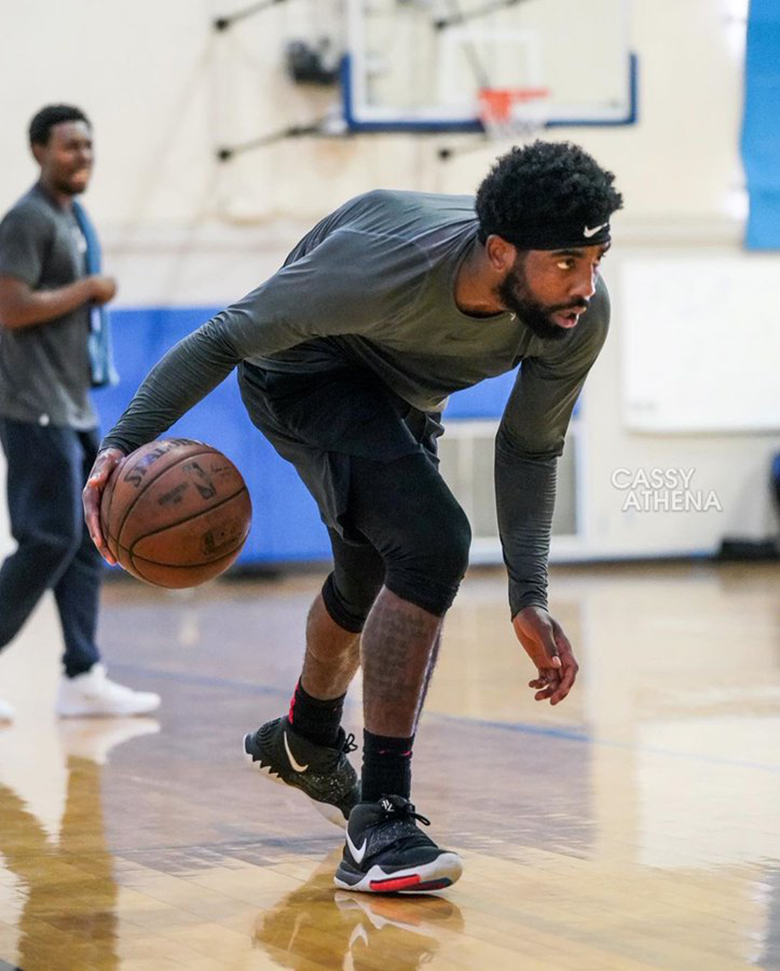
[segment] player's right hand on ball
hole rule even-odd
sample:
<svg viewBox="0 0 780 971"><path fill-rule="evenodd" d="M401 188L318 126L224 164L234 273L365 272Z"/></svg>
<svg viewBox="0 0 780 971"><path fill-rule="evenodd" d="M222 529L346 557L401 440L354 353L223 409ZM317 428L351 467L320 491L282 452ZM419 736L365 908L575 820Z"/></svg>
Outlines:
<svg viewBox="0 0 780 971"><path fill-rule="evenodd" d="M100 522L100 511L102 495L114 471L125 456L121 450L116 448L107 448L99 451L91 470L82 494L85 521L91 538L98 550L107 562L113 565L117 562L108 548L105 538L102 533Z"/></svg>

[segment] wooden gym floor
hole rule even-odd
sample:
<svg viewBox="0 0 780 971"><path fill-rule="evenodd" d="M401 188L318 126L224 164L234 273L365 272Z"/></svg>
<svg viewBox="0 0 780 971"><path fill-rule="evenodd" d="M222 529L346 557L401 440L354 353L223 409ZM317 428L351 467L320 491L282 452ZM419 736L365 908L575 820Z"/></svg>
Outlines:
<svg viewBox="0 0 780 971"><path fill-rule="evenodd" d="M330 881L340 850L339 834L297 794L263 780L244 764L240 746L243 732L284 711L298 671L306 608L319 583L316 577L217 583L201 590L165 595L128 580L108 584L102 623L103 650L114 677L164 695L158 719L56 721L52 714L61 635L49 600L0 660L0 693L19 708L17 723L0 731L0 968L42 969L376 969L683 969L780 968L780 568L776 566L646 565L553 569L553 609L577 647L583 673L573 695L558 709L536 705L525 685L531 669L509 629L502 571L470 572L446 626L444 647L414 754L415 801L441 842L463 852L463 880L438 897L384 898L337 892ZM346 727L360 733L359 684L355 684Z"/></svg>

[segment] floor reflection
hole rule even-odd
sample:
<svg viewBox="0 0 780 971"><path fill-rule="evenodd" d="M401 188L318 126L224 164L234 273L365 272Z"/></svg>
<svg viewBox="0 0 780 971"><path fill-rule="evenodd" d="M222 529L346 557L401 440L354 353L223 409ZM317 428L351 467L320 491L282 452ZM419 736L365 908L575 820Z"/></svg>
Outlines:
<svg viewBox="0 0 780 971"><path fill-rule="evenodd" d="M67 777L65 803L58 836L54 838L17 792L0 780L0 850L6 865L5 886L14 880L9 899L18 905L18 966L25 971L57 971L61 969L90 969L110 971L121 964L117 953L118 919L115 912L118 890L114 877L114 860L106 844L100 776L113 748L135 737L158 732L158 722L148 719L74 719L60 725L59 730ZM38 752L38 769L43 774L59 754L53 746ZM8 731L4 743L12 738L13 729Z"/></svg>
<svg viewBox="0 0 780 971"><path fill-rule="evenodd" d="M310 969L314 959L321 967L364 969L391 968L395 971L414 971L431 961L443 945L455 943L452 936L463 931L465 924L460 908L450 899L433 895L406 896L353 894L334 890L332 882L340 851L335 851L317 868L307 882L261 914L257 919L254 936L255 945L264 948L276 965L298 971Z"/></svg>
<svg viewBox="0 0 780 971"><path fill-rule="evenodd" d="M556 612L577 645L583 670L570 700L555 709L534 704L527 689L528 666L507 622L505 578L499 571L470 574L454 607L415 750L415 804L432 820L431 835L464 855L464 879L439 898L384 898L342 893L331 884L343 837L296 792L266 782L244 764L240 743L244 732L285 711L300 666L307 605L321 577L217 585L179 597L129 584L109 585L105 612L104 653L119 679L163 694L159 731L156 720L54 720L59 629L53 609L34 618L18 645L0 655L0 690L20 713L16 724L0 728L0 966L45 971L120 968L130 971L252 971L265 968L477 971L698 969L780 968L780 627L777 614L780 568L620 567L557 570L553 585ZM359 734L362 727L359 678L345 710L346 728Z"/></svg>

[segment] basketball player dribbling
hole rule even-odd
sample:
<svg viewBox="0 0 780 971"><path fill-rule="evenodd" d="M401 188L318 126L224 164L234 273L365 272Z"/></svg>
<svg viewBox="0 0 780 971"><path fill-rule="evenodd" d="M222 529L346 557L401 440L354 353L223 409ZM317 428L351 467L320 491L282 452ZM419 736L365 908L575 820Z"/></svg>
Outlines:
<svg viewBox="0 0 780 971"><path fill-rule="evenodd" d="M259 767L306 793L327 816L346 829L346 845L334 881L342 888L371 892L440 890L459 878L462 867L457 853L438 846L417 824L428 822L410 801L412 744L440 643L442 623L467 566L471 530L465 516L437 470L436 451L440 414L449 394L522 364L495 440L497 505L514 631L537 670L530 684L538 701L562 702L574 683L578 668L567 637L547 608L547 565L557 462L574 405L606 336L610 304L597 270L610 242L610 216L623 205L612 175L574 144L537 142L500 157L474 197L377 190L355 198L322 220L303 238L274 276L179 343L151 371L116 426L105 438L83 495L88 527L101 553L110 561L97 516L102 491L122 456L157 436L238 367L242 399L253 422L295 467L317 502L330 536L335 565L309 612L303 668L288 714L245 736L245 754ZM345 693L362 664L365 733L360 781L346 756L355 746L340 726Z"/></svg>

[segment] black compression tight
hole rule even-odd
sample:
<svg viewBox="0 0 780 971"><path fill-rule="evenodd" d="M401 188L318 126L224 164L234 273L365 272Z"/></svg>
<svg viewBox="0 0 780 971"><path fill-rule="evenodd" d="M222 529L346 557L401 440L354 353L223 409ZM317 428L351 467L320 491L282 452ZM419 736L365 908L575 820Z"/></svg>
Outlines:
<svg viewBox="0 0 780 971"><path fill-rule="evenodd" d="M329 530L334 556L334 569L323 587L323 599L330 615L344 629L359 633L383 583L396 595L437 616L442 616L452 603L467 565L471 534L467 518L429 457L421 451L388 463L352 457L348 516L350 528L366 538L362 544L347 542L333 530Z"/></svg>

